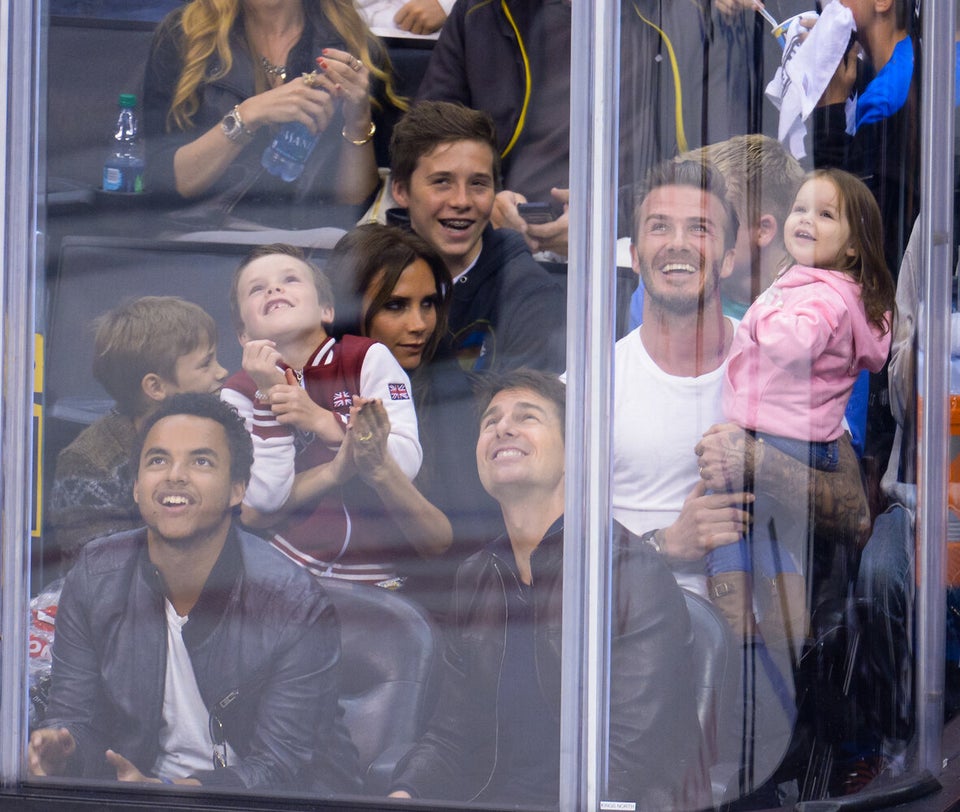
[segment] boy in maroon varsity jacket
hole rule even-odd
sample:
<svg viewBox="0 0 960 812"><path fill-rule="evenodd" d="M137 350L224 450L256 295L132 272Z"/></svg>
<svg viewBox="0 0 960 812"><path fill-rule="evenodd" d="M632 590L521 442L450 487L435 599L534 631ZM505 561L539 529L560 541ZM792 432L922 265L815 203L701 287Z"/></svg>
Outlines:
<svg viewBox="0 0 960 812"><path fill-rule="evenodd" d="M242 370L227 380L220 395L243 416L254 442L254 466L242 509L242 520L249 526L269 531L274 545L317 575L330 575L376 584L394 579L397 551L383 548L383 540L401 537L397 532L386 532L382 524L389 521L375 493L354 473L351 445L371 440L371 434L354 434L349 417L375 399L381 401L391 422L387 449L405 475L412 479L419 469L422 455L409 380L387 347L364 338L346 335L339 343L327 334L325 326L335 317L330 283L320 269L306 261L300 250L283 244L256 247L235 272L231 292L231 308L243 351Z"/></svg>

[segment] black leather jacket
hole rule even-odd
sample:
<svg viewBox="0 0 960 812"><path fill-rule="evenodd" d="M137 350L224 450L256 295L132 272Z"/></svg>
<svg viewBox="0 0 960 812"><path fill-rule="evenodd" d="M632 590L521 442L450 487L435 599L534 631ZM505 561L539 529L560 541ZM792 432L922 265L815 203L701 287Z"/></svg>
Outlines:
<svg viewBox="0 0 960 812"><path fill-rule="evenodd" d="M610 719L610 775L605 799L637 801L639 811L704 807L707 785L700 730L695 710L693 678L686 664L688 647L692 644L690 621L678 586L657 555L618 526L614 555ZM393 789L404 789L423 799L471 800L484 791L495 770L497 757L496 703L506 628L506 589L516 577L513 566L496 552L495 543L468 559L458 571L451 614L452 628L445 657L443 680L438 705L425 736L399 764L394 776ZM560 697L563 519L554 525L531 556L535 601L536 680L545 699L559 717Z"/></svg>
<svg viewBox="0 0 960 812"><path fill-rule="evenodd" d="M254 788L312 789L319 792L356 791L358 756L338 718L339 629L335 611L318 581L262 540L233 529L182 632L203 702L221 720L226 739L238 755L238 763L195 773L203 785ZM167 629L162 578L148 558L144 528L90 542L66 577L57 615L51 695L44 727L67 727L78 744L69 771L87 777L116 777L103 755L108 747L121 754L149 775L158 755L164 693Z"/></svg>

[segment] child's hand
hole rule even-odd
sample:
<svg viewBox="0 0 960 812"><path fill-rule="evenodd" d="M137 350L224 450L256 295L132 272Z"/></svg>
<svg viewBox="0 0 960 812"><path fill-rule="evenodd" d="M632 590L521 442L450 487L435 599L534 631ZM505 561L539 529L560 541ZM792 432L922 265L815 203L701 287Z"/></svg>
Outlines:
<svg viewBox="0 0 960 812"><path fill-rule="evenodd" d="M320 406L313 401L305 390L295 383L285 383L271 388L269 394L269 404L280 425L290 425L302 431L312 432L329 445L340 445L343 439L343 428L334 413Z"/></svg>
<svg viewBox="0 0 960 812"><path fill-rule="evenodd" d="M265 393L273 386L286 383L286 379L279 365L282 361L281 354L277 351L275 342L268 339L250 340L243 346L242 367L251 377L259 390Z"/></svg>

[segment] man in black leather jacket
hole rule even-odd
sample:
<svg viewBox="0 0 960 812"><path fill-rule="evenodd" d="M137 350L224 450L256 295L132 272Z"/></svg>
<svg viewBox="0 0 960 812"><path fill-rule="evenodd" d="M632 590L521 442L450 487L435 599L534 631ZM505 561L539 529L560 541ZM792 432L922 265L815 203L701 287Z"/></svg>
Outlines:
<svg viewBox="0 0 960 812"><path fill-rule="evenodd" d="M50 702L44 725L29 738L28 765L31 775L77 775L140 782L246 788L309 788L319 792L356 790L356 753L337 717L337 675L340 653L336 613L318 581L263 542L235 528L232 516L243 497L253 456L249 436L236 412L212 395L174 395L146 422L134 459L138 461L134 495L147 528L115 534L88 544L64 584L57 617Z"/></svg>
<svg viewBox="0 0 960 812"><path fill-rule="evenodd" d="M392 786L394 796L510 804L556 805L558 800L564 473L564 386L555 377L519 369L497 379L481 419L477 458L482 484L501 505L507 533L467 560L458 571L451 612L452 628L445 657L441 696L427 733L398 766ZM680 591L655 552L618 527L614 560L611 659L609 774L604 798L636 802L638 810L690 809L704 806L704 771L700 731L693 702L693 679L687 664L691 642L690 623Z"/></svg>

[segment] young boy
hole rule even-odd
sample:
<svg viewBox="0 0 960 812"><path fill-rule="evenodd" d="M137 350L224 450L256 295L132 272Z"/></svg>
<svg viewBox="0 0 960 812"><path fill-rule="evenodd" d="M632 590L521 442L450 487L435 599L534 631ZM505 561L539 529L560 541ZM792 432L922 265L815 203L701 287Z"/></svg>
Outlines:
<svg viewBox="0 0 960 812"><path fill-rule="evenodd" d="M338 343L325 329L334 319L334 305L330 282L318 267L306 261L300 249L285 245L266 245L253 250L235 272L230 297L234 325L243 348L243 370L228 379L220 396L237 409L253 436L255 460L241 515L249 526L271 529L273 544L313 573L382 584L395 578L396 551L382 549L383 538L397 538L396 532L384 532L383 508L376 494L354 475L350 443L381 443L381 452L391 454L405 475L412 479L419 469L422 455L408 377L387 348L366 338L345 335ZM348 434L350 410L363 409L373 398L382 401L388 420L381 433Z"/></svg>
<svg viewBox="0 0 960 812"><path fill-rule="evenodd" d="M96 322L94 376L116 403L114 410L81 432L58 456L49 509L50 527L54 543L70 564L82 545L93 539L143 525L132 495L134 474L130 467L130 457L139 428L166 397L179 392L216 393L228 374L216 359L217 329L214 320L200 306L176 297L150 296L130 301L102 315Z"/></svg>
<svg viewBox="0 0 960 812"><path fill-rule="evenodd" d="M493 122L489 115L450 102L422 102L409 111L394 127L390 147L393 196L407 211L411 228L443 257L454 280L449 322L454 350L465 368L500 371L525 366L558 373L565 369L565 292L533 258L521 234L509 229L495 229L489 224L501 173Z"/></svg>

